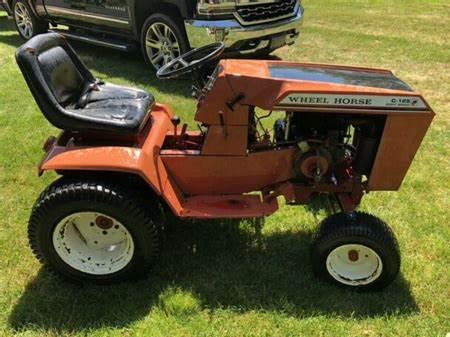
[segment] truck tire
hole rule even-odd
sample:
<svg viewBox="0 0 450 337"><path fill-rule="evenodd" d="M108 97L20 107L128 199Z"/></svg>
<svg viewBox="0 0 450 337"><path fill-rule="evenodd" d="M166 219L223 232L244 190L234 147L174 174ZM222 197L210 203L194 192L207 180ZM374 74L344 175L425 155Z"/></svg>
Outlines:
<svg viewBox="0 0 450 337"><path fill-rule="evenodd" d="M332 283L349 288L364 290L381 290L392 282L396 277L400 268L400 255L397 241L392 231L383 221L369 214L360 212L354 212L350 214L342 213L335 214L325 219L321 224L317 235L313 244L311 254L312 266L316 275Z"/></svg>
<svg viewBox="0 0 450 337"><path fill-rule="evenodd" d="M144 206L129 187L95 179L61 178L49 186L40 196L34 206L30 217L28 231L30 247L37 258L48 267L70 281L108 284L143 276L156 261L159 249L159 233L154 219L158 219L151 205Z"/></svg>
<svg viewBox="0 0 450 337"><path fill-rule="evenodd" d="M13 4L13 15L16 28L18 32L22 39L28 40L37 35L44 33L48 31L48 24L37 17L32 10L26 0L15 0Z"/></svg>
<svg viewBox="0 0 450 337"><path fill-rule="evenodd" d="M189 51L189 45L188 40L180 19L174 19L164 14L157 13L150 16L144 23L141 33L141 46L146 63L150 65L155 70L157 70L173 59Z"/></svg>

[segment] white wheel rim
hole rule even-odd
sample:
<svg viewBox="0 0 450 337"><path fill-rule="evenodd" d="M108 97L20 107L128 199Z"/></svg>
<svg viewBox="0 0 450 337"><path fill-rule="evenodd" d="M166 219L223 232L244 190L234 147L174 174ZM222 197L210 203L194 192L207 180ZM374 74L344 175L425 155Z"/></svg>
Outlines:
<svg viewBox="0 0 450 337"><path fill-rule="evenodd" d="M126 227L112 217L96 212L78 212L70 215L61 220L56 226L53 233L53 243L55 251L63 261L75 270L89 274L96 275L108 275L119 271L126 267L133 257L134 251L134 243L132 237ZM99 227L98 222L101 226L103 224L98 219L106 221L107 226Z"/></svg>
<svg viewBox="0 0 450 337"><path fill-rule="evenodd" d="M145 46L148 57L152 65L157 69L161 67L181 55L180 46L175 34L169 26L160 22L156 22L151 25L147 31L145 42Z"/></svg>
<svg viewBox="0 0 450 337"><path fill-rule="evenodd" d="M30 39L33 35L33 26L30 14L24 4L17 2L15 8L14 13L15 19L18 29L23 37L27 39Z"/></svg>
<svg viewBox="0 0 450 337"><path fill-rule="evenodd" d="M380 277L383 269L383 264L379 255L372 249L366 246L359 244L347 244L338 247L331 251L326 260L326 267L328 272L334 279L343 284L353 286L367 285L373 282Z"/></svg>

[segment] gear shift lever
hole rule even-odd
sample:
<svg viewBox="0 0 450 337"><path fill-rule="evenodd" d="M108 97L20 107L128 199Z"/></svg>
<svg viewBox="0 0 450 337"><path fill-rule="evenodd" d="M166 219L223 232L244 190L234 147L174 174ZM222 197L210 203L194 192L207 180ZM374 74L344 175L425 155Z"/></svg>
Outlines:
<svg viewBox="0 0 450 337"><path fill-rule="evenodd" d="M174 127L174 136L176 142L178 137L177 134L177 127L180 123L181 121L179 117L177 116L175 116L171 118L171 121Z"/></svg>

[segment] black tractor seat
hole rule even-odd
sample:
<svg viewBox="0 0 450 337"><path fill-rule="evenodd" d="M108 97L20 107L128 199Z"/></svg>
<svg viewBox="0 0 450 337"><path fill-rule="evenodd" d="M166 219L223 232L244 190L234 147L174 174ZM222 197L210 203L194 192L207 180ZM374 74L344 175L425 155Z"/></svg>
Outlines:
<svg viewBox="0 0 450 337"><path fill-rule="evenodd" d="M155 102L154 97L146 91L138 89L107 84L97 80L82 62L62 35L55 33L50 33L35 36L18 49L16 53L16 60L38 105L48 121L58 128L69 131L112 133L123 135L134 135L139 132L147 120L150 111Z"/></svg>

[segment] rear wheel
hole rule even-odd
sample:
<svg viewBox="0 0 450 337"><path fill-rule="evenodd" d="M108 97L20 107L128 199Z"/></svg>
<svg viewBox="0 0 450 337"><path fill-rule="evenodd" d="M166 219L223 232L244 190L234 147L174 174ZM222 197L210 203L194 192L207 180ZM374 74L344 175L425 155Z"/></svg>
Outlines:
<svg viewBox="0 0 450 337"><path fill-rule="evenodd" d="M400 254L396 238L387 225L379 219L369 214L358 212L347 214L342 213L333 215L323 221L320 226L318 234L312 248L312 264L314 272L319 276L332 283L351 288L366 289L382 289L391 283L398 274L400 266Z"/></svg>
<svg viewBox="0 0 450 337"><path fill-rule="evenodd" d="M154 70L157 70L172 60L180 56L189 51L189 46L185 32L178 20L170 18L169 16L162 14L154 14L147 19L143 26L141 36L141 45L145 60L148 64L152 66Z"/></svg>
<svg viewBox="0 0 450 337"><path fill-rule="evenodd" d="M14 21L19 34L23 39L28 40L34 36L43 33L47 32L48 28L48 24L39 19L34 13L31 9L26 0L15 0L13 7L13 11Z"/></svg>
<svg viewBox="0 0 450 337"><path fill-rule="evenodd" d="M63 178L54 183L41 194L34 207L29 221L29 239L31 248L40 261L55 271L71 280L109 283L143 276L156 261L159 245L158 233L155 222L157 209L150 206L145 208L141 203L126 187L106 182L87 180L71 180Z"/></svg>

